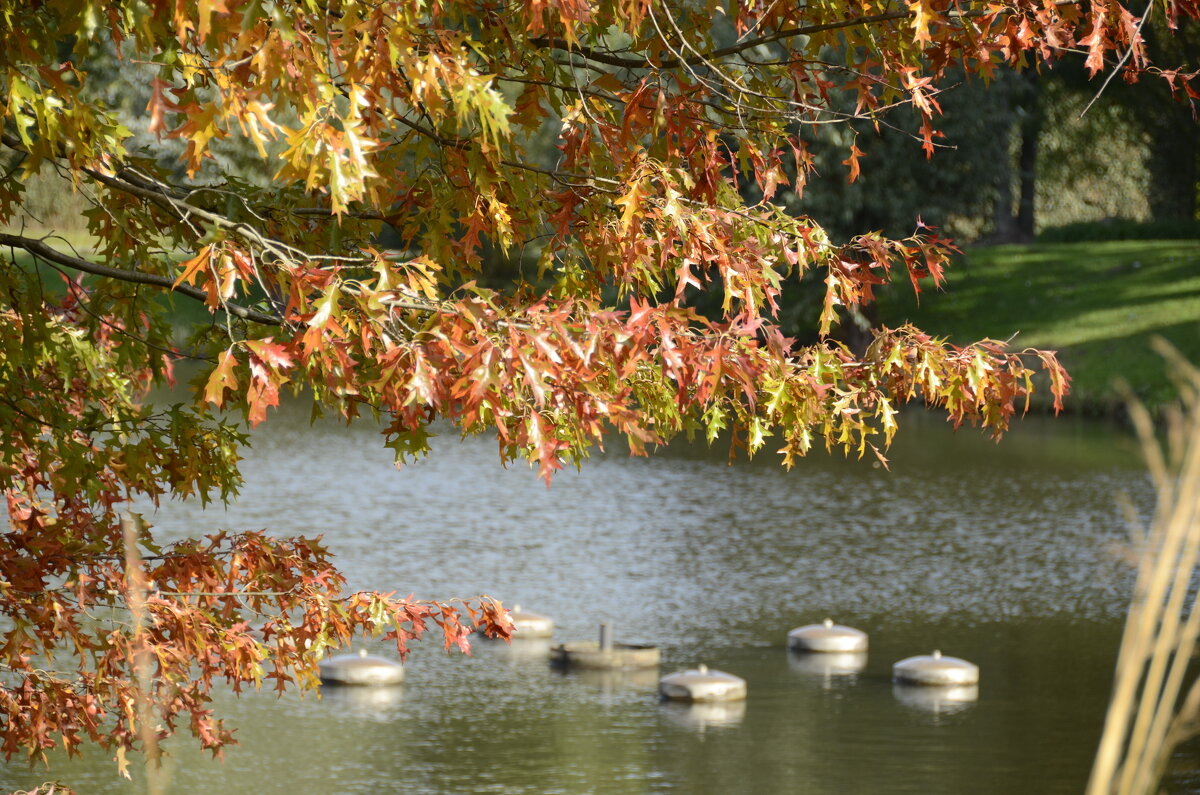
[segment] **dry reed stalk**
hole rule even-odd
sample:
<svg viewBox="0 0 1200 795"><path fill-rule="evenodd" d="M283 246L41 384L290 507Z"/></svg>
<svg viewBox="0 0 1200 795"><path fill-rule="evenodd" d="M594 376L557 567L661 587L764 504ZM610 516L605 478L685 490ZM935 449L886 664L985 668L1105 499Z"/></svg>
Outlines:
<svg viewBox="0 0 1200 795"><path fill-rule="evenodd" d="M1165 445L1157 441L1151 416L1142 404L1130 399L1130 415L1140 437L1144 455L1158 494L1158 504L1149 528L1136 539L1141 548L1137 580L1118 656L1112 697L1087 790L1088 795L1139 795L1154 791L1174 747L1190 733L1200 712L1200 681L1193 682L1187 698L1177 710L1187 668L1200 633L1200 612L1190 589L1200 552L1200 373L1164 341L1156 340L1153 347L1170 362L1181 397L1181 407L1167 412L1167 437Z"/></svg>

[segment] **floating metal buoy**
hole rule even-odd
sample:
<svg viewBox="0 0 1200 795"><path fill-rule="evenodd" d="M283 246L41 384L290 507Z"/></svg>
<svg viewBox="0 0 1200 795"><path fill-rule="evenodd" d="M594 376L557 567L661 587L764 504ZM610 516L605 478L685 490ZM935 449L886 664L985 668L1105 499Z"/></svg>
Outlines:
<svg viewBox="0 0 1200 795"><path fill-rule="evenodd" d="M404 679L404 668L400 663L381 657L368 654L364 648L356 654L346 654L333 657L321 662L319 667L321 681L326 684L366 686L395 685Z"/></svg>
<svg viewBox="0 0 1200 795"><path fill-rule="evenodd" d="M896 663L893 667L894 680L901 683L923 685L970 685L977 684L979 680L979 670L978 666L956 657L943 656L940 651L935 650L931 655L921 655L907 658Z"/></svg>
<svg viewBox="0 0 1200 795"><path fill-rule="evenodd" d="M574 667L590 669L628 669L655 666L659 664L661 656L660 650L657 646L620 643L613 641L612 624L605 623L600 626L600 638L598 642L578 642L561 644L551 648L551 663L565 667Z"/></svg>
<svg viewBox="0 0 1200 795"><path fill-rule="evenodd" d="M854 675L863 671L867 663L867 654L862 652L848 653L797 653L789 654L789 664L792 669L804 674L825 677Z"/></svg>
<svg viewBox="0 0 1200 795"><path fill-rule="evenodd" d="M744 679L721 671L711 671L704 665L700 665L698 669L679 672L663 677L659 684L659 692L665 699L701 702L732 701L746 699L746 683Z"/></svg>
<svg viewBox="0 0 1200 795"><path fill-rule="evenodd" d="M893 692L897 700L909 707L937 714L949 714L967 709L978 699L979 689L977 685L952 685L934 686L930 685L916 686L896 682L893 686Z"/></svg>
<svg viewBox="0 0 1200 795"><path fill-rule="evenodd" d="M545 638L553 635L554 623L550 617L533 612L524 612L519 604L516 604L509 613L509 617L513 623L514 631L513 639L526 639Z"/></svg>
<svg viewBox="0 0 1200 795"><path fill-rule="evenodd" d="M788 647L796 651L830 653L865 652L868 647L868 637L865 632L849 627L835 624L832 619L827 618L820 624L807 625L791 630L788 634Z"/></svg>

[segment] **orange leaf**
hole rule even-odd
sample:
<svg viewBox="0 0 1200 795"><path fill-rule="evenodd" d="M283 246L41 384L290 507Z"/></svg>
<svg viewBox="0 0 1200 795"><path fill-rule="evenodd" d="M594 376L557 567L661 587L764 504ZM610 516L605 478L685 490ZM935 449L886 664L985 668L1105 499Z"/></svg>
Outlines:
<svg viewBox="0 0 1200 795"><path fill-rule="evenodd" d="M864 156L864 152L859 150L855 141L852 145L850 152L850 157L842 161L842 165L849 165L850 171L849 182L854 183L860 174L860 168L858 158Z"/></svg>
<svg viewBox="0 0 1200 795"><path fill-rule="evenodd" d="M217 367L213 371L208 380L205 391L205 400L215 405L219 408L224 405L224 394L227 389L238 389L238 380L233 372L237 362L231 351L227 350L220 354Z"/></svg>
<svg viewBox="0 0 1200 795"><path fill-rule="evenodd" d="M210 244L202 248L197 255L181 264L183 269L180 275L172 285L172 289L176 288L183 282L194 285L196 275L203 269L207 267L211 258L212 249L212 245Z"/></svg>

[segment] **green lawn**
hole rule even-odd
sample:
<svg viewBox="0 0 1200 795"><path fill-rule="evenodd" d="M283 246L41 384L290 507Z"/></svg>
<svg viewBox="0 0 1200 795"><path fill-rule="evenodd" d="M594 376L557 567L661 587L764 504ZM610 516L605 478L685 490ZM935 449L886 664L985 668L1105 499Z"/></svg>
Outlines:
<svg viewBox="0 0 1200 795"><path fill-rule="evenodd" d="M880 320L894 326L908 319L930 333L960 344L988 337L1004 340L1017 333L1010 346L1054 348L1073 377L1070 406L1083 410L1108 410L1120 403L1113 380L1123 377L1140 397L1154 405L1171 399L1174 392L1161 358L1147 344L1153 335L1163 335L1191 360L1200 364L1200 240L1153 240L1001 246L969 249L950 270L944 292L923 291L918 305L910 289L890 289L880 300Z"/></svg>

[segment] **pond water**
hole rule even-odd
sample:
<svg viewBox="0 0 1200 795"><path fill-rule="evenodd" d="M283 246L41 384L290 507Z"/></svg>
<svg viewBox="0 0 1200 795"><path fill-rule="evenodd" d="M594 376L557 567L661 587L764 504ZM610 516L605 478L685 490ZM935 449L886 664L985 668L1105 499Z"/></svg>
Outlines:
<svg viewBox="0 0 1200 795"><path fill-rule="evenodd" d="M725 449L679 446L643 460L612 451L544 486L525 466L499 468L494 440L439 436L432 457L396 472L373 428L309 423L302 407L291 407L256 432L241 499L226 511L171 504L149 518L164 541L222 527L325 536L353 586L433 598L489 594L557 619L557 640L592 639L601 620L614 622L618 640L660 644L665 656L660 670L637 676L563 674L548 667L545 644L476 642L472 656L444 654L436 638L417 645L403 687L390 690L326 690L324 697L219 694L215 702L241 740L217 763L181 740L170 744L170 795L219 792L296 793L1076 793L1082 791L1100 730L1132 574L1119 552L1128 535L1113 498L1125 489L1145 515L1154 500L1133 442L1111 428L1072 420L1027 419L998 445L969 428L955 433L933 415L909 414L891 452L892 469L820 453L785 472L768 456L727 467ZM936 649L977 662L983 673L977 702L955 708L924 701L890 682L895 660ZM871 634L866 668L850 676L825 675L785 649L786 630L830 616ZM659 675L700 663L738 674L750 684L746 704L712 709L661 704L654 689ZM51 773L12 762L0 772L0 788L22 787L55 777L90 795L133 791L104 753L55 761Z"/></svg>

